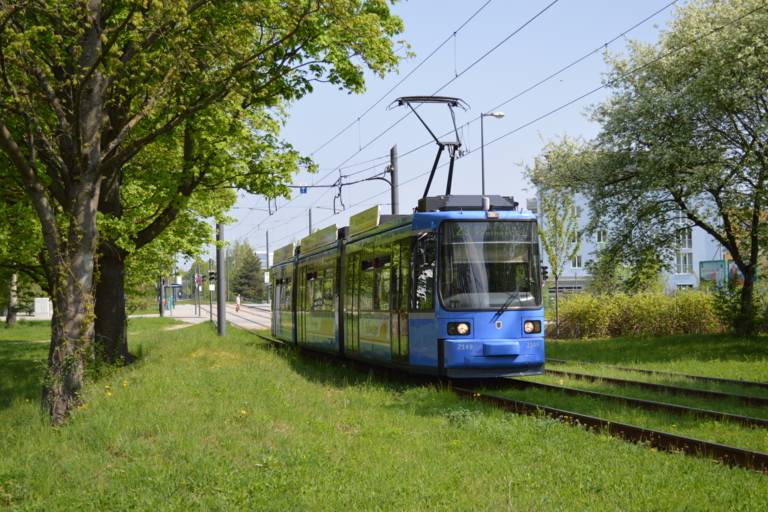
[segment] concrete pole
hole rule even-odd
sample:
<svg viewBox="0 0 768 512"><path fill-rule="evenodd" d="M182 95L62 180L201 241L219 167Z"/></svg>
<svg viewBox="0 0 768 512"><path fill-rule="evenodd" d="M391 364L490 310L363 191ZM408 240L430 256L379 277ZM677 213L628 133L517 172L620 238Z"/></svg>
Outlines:
<svg viewBox="0 0 768 512"><path fill-rule="evenodd" d="M209 278L208 282L209 286L209 313L210 321L213 322L213 294L214 292L210 290L210 284L215 284L215 281L211 281L210 278L210 271L209 273ZM213 262L210 258L209 261L209 271L213 269Z"/></svg>
<svg viewBox="0 0 768 512"><path fill-rule="evenodd" d="M309 233L311 236L312 232L312 208L309 208L308 213L308 223Z"/></svg>
<svg viewBox="0 0 768 512"><path fill-rule="evenodd" d="M223 246L224 236L224 228L222 223L217 223L217 248L216 252L217 262L217 312L218 336L226 336L226 271L224 250Z"/></svg>
<svg viewBox="0 0 768 512"><path fill-rule="evenodd" d="M159 292L160 297L159 302L159 311L160 317L164 317L164 309L165 295L164 282L164 278L161 277L159 281Z"/></svg>
<svg viewBox="0 0 768 512"><path fill-rule="evenodd" d="M391 213L395 215L399 214L398 167L398 158L397 145L393 145L390 151L390 166L391 190Z"/></svg>
<svg viewBox="0 0 768 512"><path fill-rule="evenodd" d="M483 122L485 115L481 113L480 119L481 123L481 195L485 197L485 176L484 155L484 132L483 127L484 123Z"/></svg>
<svg viewBox="0 0 768 512"><path fill-rule="evenodd" d="M266 267L265 271L269 273L270 266L270 262L269 239L269 232L267 229L266 234ZM270 275L270 282L266 285L267 299L267 303L270 304L271 302L271 292L270 294L272 283Z"/></svg>

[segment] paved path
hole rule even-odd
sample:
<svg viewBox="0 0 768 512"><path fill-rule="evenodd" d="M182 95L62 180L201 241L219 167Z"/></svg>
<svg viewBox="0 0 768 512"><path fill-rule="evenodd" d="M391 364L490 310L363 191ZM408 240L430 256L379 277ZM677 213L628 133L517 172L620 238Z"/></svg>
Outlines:
<svg viewBox="0 0 768 512"><path fill-rule="evenodd" d="M269 329L271 325L271 313L268 304L243 304L238 313L233 304L227 304L226 315L228 322L242 328L252 330L265 329ZM183 304L177 306L169 317L185 322L192 323L198 323L210 320L209 304L202 304L202 312L200 316L196 315L194 305L190 304ZM217 319L217 312L215 304L212 312L214 321Z"/></svg>
<svg viewBox="0 0 768 512"><path fill-rule="evenodd" d="M226 316L228 322L242 328L251 330L270 329L271 323L271 313L269 304L243 304L238 313L233 304L227 304ZM203 304L201 315L196 315L194 304L181 304L175 307L172 313L166 312L166 317L193 324L209 321L210 317L208 304ZM51 316L40 315L36 316L19 315L18 320L50 320ZM159 318L158 312L153 314L146 314L130 315L129 318ZM214 304L213 316L214 322L217 318L216 305Z"/></svg>

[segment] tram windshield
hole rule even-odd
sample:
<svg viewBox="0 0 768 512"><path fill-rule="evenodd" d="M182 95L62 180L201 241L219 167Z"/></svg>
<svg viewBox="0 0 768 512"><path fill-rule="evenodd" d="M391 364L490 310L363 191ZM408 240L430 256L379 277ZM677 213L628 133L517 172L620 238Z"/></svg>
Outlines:
<svg viewBox="0 0 768 512"><path fill-rule="evenodd" d="M442 223L440 234L440 294L443 307L450 310L459 310L537 307L541 305L541 293L536 223L532 221L479 221L451 222Z"/></svg>

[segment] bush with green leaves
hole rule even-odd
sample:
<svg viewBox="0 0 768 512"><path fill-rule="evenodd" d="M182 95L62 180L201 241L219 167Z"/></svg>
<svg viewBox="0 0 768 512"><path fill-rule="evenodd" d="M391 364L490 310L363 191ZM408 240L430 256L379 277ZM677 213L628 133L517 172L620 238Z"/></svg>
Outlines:
<svg viewBox="0 0 768 512"><path fill-rule="evenodd" d="M574 294L567 297L560 306L560 319L559 338L592 338L612 336L651 336L716 333L723 332L725 323L718 313L717 301L712 294L699 291L682 291L672 295L656 292L649 292L634 294Z"/></svg>

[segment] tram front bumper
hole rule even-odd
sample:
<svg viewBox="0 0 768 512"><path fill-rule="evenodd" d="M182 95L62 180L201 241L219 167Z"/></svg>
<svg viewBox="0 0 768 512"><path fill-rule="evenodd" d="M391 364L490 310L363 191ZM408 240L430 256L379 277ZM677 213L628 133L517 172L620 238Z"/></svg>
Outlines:
<svg viewBox="0 0 768 512"><path fill-rule="evenodd" d="M444 368L495 368L509 366L521 366L540 365L544 363L544 339L531 337L526 339L488 340L443 339Z"/></svg>

